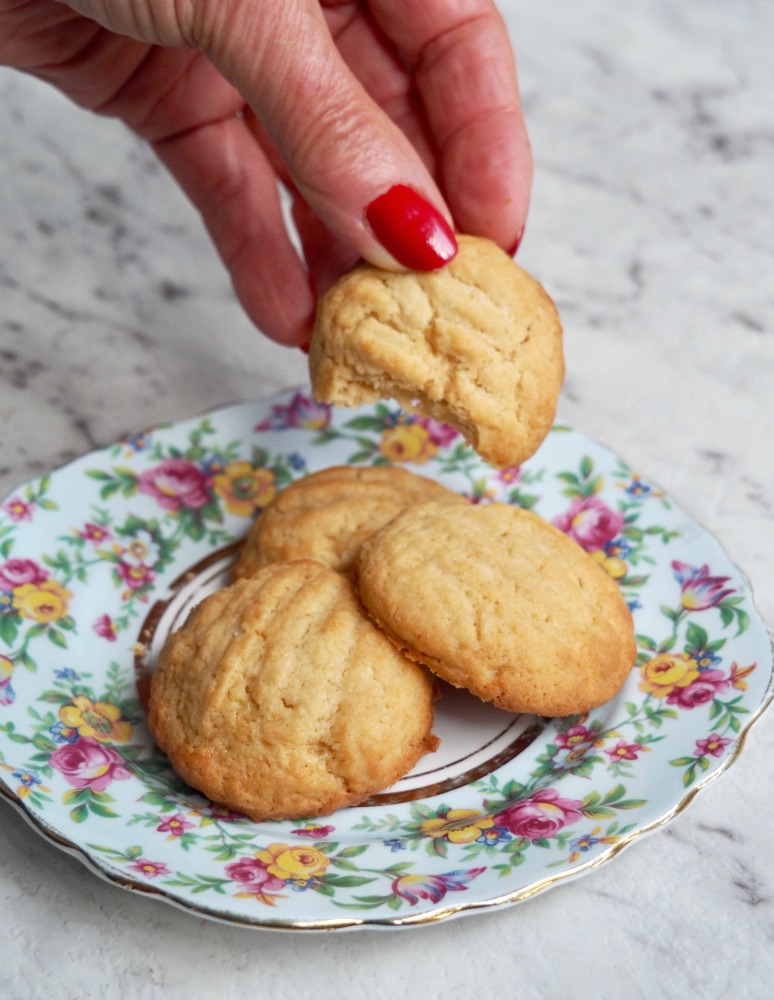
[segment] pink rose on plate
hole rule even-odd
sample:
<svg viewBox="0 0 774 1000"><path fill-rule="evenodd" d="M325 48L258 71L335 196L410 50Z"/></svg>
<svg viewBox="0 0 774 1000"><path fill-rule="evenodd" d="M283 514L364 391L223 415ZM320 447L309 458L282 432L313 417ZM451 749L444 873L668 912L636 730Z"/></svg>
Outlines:
<svg viewBox="0 0 774 1000"><path fill-rule="evenodd" d="M86 789L96 792L104 791L112 781L130 779L131 773L120 754L111 747L103 744L91 737L83 737L75 742L62 745L51 755L50 762L51 766L62 774L67 782L75 788Z"/></svg>
<svg viewBox="0 0 774 1000"><path fill-rule="evenodd" d="M196 465L186 459L170 458L163 461L157 466L142 473L139 478L138 490L155 498L163 508L177 512L181 507L197 509L205 506L211 499L209 490L210 480Z"/></svg>
<svg viewBox="0 0 774 1000"><path fill-rule="evenodd" d="M574 499L565 513L555 518L552 523L589 552L604 549L605 544L617 536L622 529L624 521L623 514L610 508L601 498L594 496Z"/></svg>
<svg viewBox="0 0 774 1000"><path fill-rule="evenodd" d="M32 560L23 558L13 558L0 565L0 590L11 591L15 588L24 584L30 584L39 585L48 579L49 573Z"/></svg>
<svg viewBox="0 0 774 1000"><path fill-rule="evenodd" d="M674 705L680 708L689 709L710 703L730 685L730 678L726 678L722 670L710 669L701 672L688 686L675 688L667 697L667 704Z"/></svg>
<svg viewBox="0 0 774 1000"><path fill-rule="evenodd" d="M429 435L431 441L438 447L446 447L456 440L460 435L456 429L445 423L440 422L431 417L421 416L417 416L414 422L424 427Z"/></svg>
<svg viewBox="0 0 774 1000"><path fill-rule="evenodd" d="M271 874L264 863L254 858L244 857L226 866L226 872L231 879L241 883L251 891L276 892L284 888L285 881Z"/></svg>
<svg viewBox="0 0 774 1000"><path fill-rule="evenodd" d="M549 788L539 790L528 797L513 804L494 817L495 825L508 829L513 835L533 840L551 837L565 826L576 822L582 818L581 801L562 798L555 789Z"/></svg>

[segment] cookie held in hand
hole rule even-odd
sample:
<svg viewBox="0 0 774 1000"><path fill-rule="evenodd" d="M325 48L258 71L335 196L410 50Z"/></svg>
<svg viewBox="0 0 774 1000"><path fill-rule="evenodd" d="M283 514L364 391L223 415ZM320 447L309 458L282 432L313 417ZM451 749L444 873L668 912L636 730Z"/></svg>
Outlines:
<svg viewBox="0 0 774 1000"><path fill-rule="evenodd" d="M494 243L481 237L458 236L459 251L453 261L436 271L394 273L363 263L339 280L319 303L309 359L313 395L317 401L351 407L387 398L455 427L486 461L499 468L519 465L538 449L551 427L564 374L561 327L556 307L541 286Z"/></svg>
<svg viewBox="0 0 774 1000"><path fill-rule="evenodd" d="M277 495L255 520L233 569L234 579L251 575L260 567L271 562L302 558L311 558L346 573L351 567L360 544L371 534L407 507L430 500L461 504L468 503L465 498L435 481L400 468L385 466L334 466L313 473L296 481Z"/></svg>
<svg viewBox="0 0 774 1000"><path fill-rule="evenodd" d="M151 686L149 725L157 743L182 778L213 801L257 820L311 817L361 802L406 774L423 754L437 747L432 731L435 682L429 673L401 655L365 613L348 578L310 559L267 565L254 576L219 590L204 600L164 645Z"/></svg>
<svg viewBox="0 0 774 1000"><path fill-rule="evenodd" d="M632 617L614 580L575 542L532 512L501 503L462 507L428 504L404 512L362 544L355 568L356 585L368 612L406 656L425 665L442 678L505 710L560 717L584 712L612 698L622 686L636 656Z"/></svg>

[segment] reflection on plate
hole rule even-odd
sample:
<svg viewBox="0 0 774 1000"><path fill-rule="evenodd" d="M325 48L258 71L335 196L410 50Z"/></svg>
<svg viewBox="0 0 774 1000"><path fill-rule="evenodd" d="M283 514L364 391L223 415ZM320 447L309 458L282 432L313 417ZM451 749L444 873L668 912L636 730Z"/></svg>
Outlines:
<svg viewBox="0 0 774 1000"><path fill-rule="evenodd" d="M743 579L710 536L675 507L667 496L606 450L565 427L555 427L537 454L518 470L489 469L449 428L383 404L352 411L331 411L299 391L151 430L95 452L12 493L0 510L0 789L42 833L117 884L138 889L216 919L261 927L319 929L413 925L519 901L611 858L636 837L677 815L698 789L736 758L749 726L771 700L772 646ZM528 506L575 538L618 582L635 618L640 655L619 696L586 716L547 720L509 715L446 687L436 711L441 750L424 758L411 774L362 805L316 820L257 824L213 805L178 780L149 737L141 702L159 647L193 604L225 582L236 547L258 511L291 480L327 465L399 462L480 502L495 500Z"/></svg>

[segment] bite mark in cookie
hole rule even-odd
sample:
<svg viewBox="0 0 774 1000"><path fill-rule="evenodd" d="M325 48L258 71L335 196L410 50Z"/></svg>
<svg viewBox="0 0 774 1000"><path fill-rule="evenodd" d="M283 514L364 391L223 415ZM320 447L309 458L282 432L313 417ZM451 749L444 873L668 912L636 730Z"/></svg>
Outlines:
<svg viewBox="0 0 774 1000"><path fill-rule="evenodd" d="M536 451L551 427L564 374L561 325L555 305L540 285L490 240L463 235L458 238L459 252L451 263L433 272L394 273L364 263L338 281L320 301L309 358L313 394L318 401L353 407L391 397L408 410L416 410L458 429L485 460L498 467L517 466Z"/></svg>

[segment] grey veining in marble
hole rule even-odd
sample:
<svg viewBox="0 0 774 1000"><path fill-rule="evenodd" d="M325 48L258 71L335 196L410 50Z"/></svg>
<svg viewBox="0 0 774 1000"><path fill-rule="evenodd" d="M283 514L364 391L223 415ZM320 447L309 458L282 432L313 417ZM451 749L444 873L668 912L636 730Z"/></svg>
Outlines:
<svg viewBox="0 0 774 1000"><path fill-rule="evenodd" d="M559 414L663 486L686 511L711 531L750 580L763 618L774 624L774 7L770 0L638 0L624 5L597 0L505 1L500 4L514 44L536 164L532 208L519 260L543 282L560 307L566 333L567 377ZM668 826L637 842L608 865L510 910L491 912L405 934L272 935L215 925L105 884L30 830L13 810L0 807L0 996L26 998L285 997L517 996L523 1000L563 998L769 998L774 980L774 717L769 712L753 728L739 761ZM0 493L121 434L305 381L305 358L269 343L245 320L197 216L147 150L118 124L89 117L37 82L0 69Z"/></svg>

